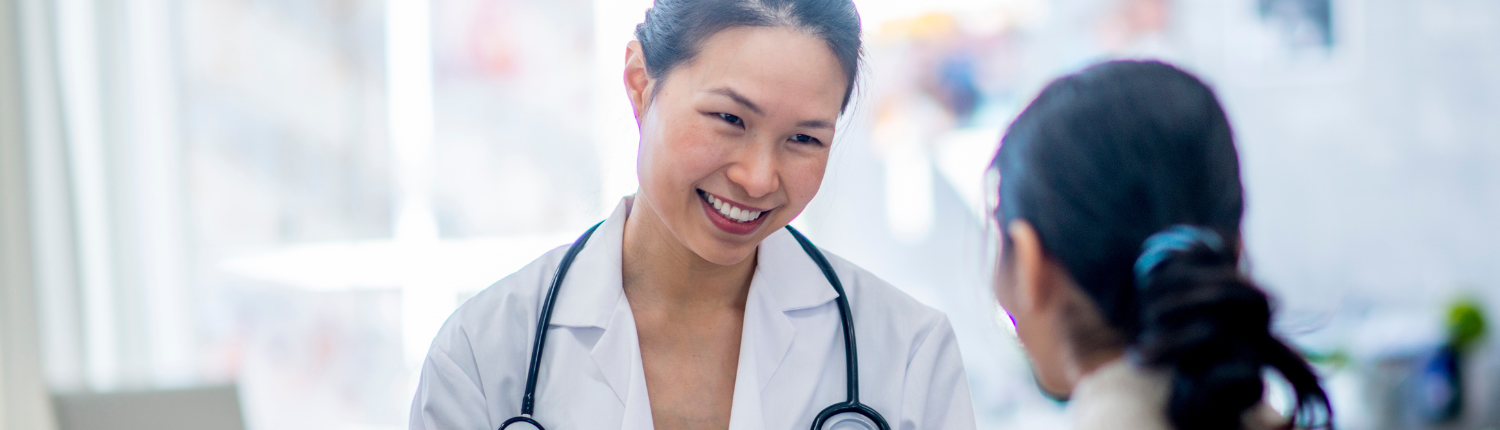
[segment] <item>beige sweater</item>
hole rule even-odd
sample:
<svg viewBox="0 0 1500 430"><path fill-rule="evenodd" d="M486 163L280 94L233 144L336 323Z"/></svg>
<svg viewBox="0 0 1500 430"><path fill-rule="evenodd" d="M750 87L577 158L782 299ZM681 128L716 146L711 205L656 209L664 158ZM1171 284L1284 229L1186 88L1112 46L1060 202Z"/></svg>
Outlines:
<svg viewBox="0 0 1500 430"><path fill-rule="evenodd" d="M1164 371L1144 368L1120 359L1100 367L1080 381L1075 388L1068 405L1068 412L1072 417L1074 430L1174 430L1166 413L1166 405L1170 391L1170 376ZM1244 419L1244 429L1255 430L1273 430L1285 423L1285 419L1266 404L1262 403L1246 412Z"/></svg>

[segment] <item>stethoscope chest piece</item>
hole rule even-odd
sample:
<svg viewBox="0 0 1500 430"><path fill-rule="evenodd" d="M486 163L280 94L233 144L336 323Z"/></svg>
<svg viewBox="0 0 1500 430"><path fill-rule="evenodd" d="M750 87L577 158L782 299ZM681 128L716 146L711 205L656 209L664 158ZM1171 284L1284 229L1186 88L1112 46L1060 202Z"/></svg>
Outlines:
<svg viewBox="0 0 1500 430"><path fill-rule="evenodd" d="M523 415L508 419L498 428L508 430L546 430L543 426L528 415Z"/></svg>
<svg viewBox="0 0 1500 430"><path fill-rule="evenodd" d="M812 258L837 294L836 302L839 310L845 349L846 367L847 400L825 408L813 420L811 429L866 430L890 430L889 426L880 414L867 405L859 402L857 350L850 306L841 282L826 258L808 239L791 226L786 226L788 230L807 254ZM563 257L553 278L539 314L521 407L521 415L506 420L499 428L503 430L545 430L543 426L532 418L534 406L537 377L551 315L562 282L574 260L601 222L592 227L576 240Z"/></svg>
<svg viewBox="0 0 1500 430"><path fill-rule="evenodd" d="M882 429L868 418L861 416L839 416L828 421L818 428L829 430L880 430Z"/></svg>

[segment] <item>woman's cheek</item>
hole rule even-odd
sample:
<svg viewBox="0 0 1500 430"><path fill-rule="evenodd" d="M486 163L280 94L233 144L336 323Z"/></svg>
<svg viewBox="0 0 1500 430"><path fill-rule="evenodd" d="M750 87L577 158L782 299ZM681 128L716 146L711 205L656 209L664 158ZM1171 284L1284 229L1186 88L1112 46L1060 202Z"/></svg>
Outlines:
<svg viewBox="0 0 1500 430"><path fill-rule="evenodd" d="M827 165L827 154L806 157L794 166L786 176L788 180L785 186L789 195L800 208L806 206L820 189Z"/></svg>
<svg viewBox="0 0 1500 430"><path fill-rule="evenodd" d="M637 163L638 167L638 177L643 187L657 184L666 167L671 165L671 158L673 151L673 135L661 126L662 121L657 118L657 114L654 112L648 115L648 119L642 129Z"/></svg>
<svg viewBox="0 0 1500 430"><path fill-rule="evenodd" d="M672 137L672 148L670 152L674 157L671 165L688 175L693 176L690 180L696 180L706 176L707 172L711 172L724 156L725 144L707 127L697 126L681 127L677 134Z"/></svg>

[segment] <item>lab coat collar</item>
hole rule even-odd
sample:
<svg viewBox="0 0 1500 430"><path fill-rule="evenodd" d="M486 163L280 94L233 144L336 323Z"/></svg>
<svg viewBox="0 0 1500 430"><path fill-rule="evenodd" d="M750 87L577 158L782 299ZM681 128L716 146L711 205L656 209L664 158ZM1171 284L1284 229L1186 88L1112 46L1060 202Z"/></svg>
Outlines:
<svg viewBox="0 0 1500 430"><path fill-rule="evenodd" d="M633 196L622 199L613 212L598 228L578 255L562 286L551 321L554 326L609 328L617 302L623 297L622 262L623 230ZM751 292L762 288L779 311L791 311L816 307L834 300L837 295L816 264L787 230L781 229L764 239L757 250L757 267L752 280Z"/></svg>
<svg viewBox="0 0 1500 430"><path fill-rule="evenodd" d="M757 249L757 267L753 276L747 302L734 404L733 428L754 428L759 406L759 393L767 386L789 353L797 329L786 312L818 307L833 301L837 295L819 269L788 231L782 229L765 238ZM591 354L608 384L627 409L647 401L642 380L639 388L632 382L639 378L639 346L632 313L623 293L622 274L623 229L633 197L625 197L594 233L578 255L561 288L550 326L604 329ZM743 383L754 381L753 387Z"/></svg>
<svg viewBox="0 0 1500 430"><path fill-rule="evenodd" d="M616 310L618 302L623 298L622 261L623 232L632 197L625 197L612 213L596 230L576 257L563 282L554 306L554 313L550 322L550 326L608 328Z"/></svg>
<svg viewBox="0 0 1500 430"><path fill-rule="evenodd" d="M838 296L815 262L787 230L781 229L764 239L759 247L757 266L751 289L753 293L758 282L764 288L781 311L792 311L817 307L834 300Z"/></svg>

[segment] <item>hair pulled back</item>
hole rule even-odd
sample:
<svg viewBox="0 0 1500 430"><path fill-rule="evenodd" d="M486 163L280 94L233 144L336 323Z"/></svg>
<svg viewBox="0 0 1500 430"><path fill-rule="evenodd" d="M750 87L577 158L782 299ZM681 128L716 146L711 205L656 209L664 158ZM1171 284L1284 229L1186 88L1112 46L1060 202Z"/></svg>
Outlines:
<svg viewBox="0 0 1500 430"><path fill-rule="evenodd" d="M655 0L652 7L647 10L644 21L636 26L635 37L641 43L647 71L651 77L660 80L672 69L695 58L703 41L722 30L738 26L792 28L822 39L837 58L847 82L842 108L847 106L855 85L861 53L861 22L852 0Z"/></svg>
<svg viewBox="0 0 1500 430"><path fill-rule="evenodd" d="M1309 364L1270 332L1271 306L1268 297L1239 269L1240 229L1244 199L1230 126L1211 89L1189 74L1160 62L1117 61L1097 65L1051 83L1012 123L993 162L1001 177L996 215L1003 225L1022 218L1034 226L1046 254L1058 260L1095 304L1125 346L1132 349L1141 364L1171 371L1172 379L1167 415L1178 429L1241 429L1243 413L1262 400L1262 369L1274 368L1290 382L1297 402L1291 423L1332 420L1328 400ZM1147 249L1152 261L1142 269L1136 267L1152 238L1179 225L1201 233L1168 249Z"/></svg>

